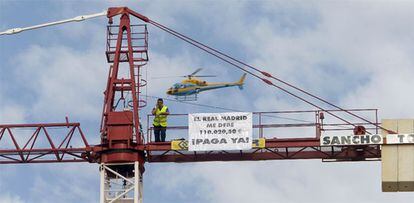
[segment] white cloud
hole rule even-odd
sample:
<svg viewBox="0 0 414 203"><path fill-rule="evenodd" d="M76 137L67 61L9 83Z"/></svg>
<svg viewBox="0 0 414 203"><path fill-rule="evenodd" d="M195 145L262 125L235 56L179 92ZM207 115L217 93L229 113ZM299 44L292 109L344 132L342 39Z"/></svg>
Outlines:
<svg viewBox="0 0 414 203"><path fill-rule="evenodd" d="M189 3L165 2L158 4L147 1L144 5L128 3L134 8L142 9L144 14L171 27L181 30L195 32L191 34L202 41L218 42L215 46L238 46L233 51L243 60L308 90L336 100L342 106L355 108L362 107L380 108L380 114L383 118L414 117L413 79L412 36L414 32L412 6L410 2L391 3L387 2L310 2L265 1L255 5L246 1ZM146 193L149 199L158 196L164 200L169 198L157 193L162 190L175 195L184 202L194 199L205 202L307 202L311 201L326 202L370 202L409 201L413 194L385 194L380 192L380 166L378 162L325 164L318 161L271 161L265 162L184 164L164 164L154 171L147 171L146 184L157 189ZM20 104L10 105L18 96L1 108L0 122L25 120L28 114L31 119L54 120L63 118L66 114L89 121L99 119L102 97L101 91L105 86L108 65L104 61L103 49L97 45L101 33L95 32L87 50L82 50L61 45L47 47L35 45L17 57L15 75L21 81L25 81L22 87L36 98L23 108ZM180 44L170 42L171 38L151 28L157 38L150 42L163 48L151 48L148 70L149 95L160 95L177 79L154 80L150 77L187 74L200 66L208 67L206 73L224 73L216 80L238 78L240 74L232 71L227 64L223 64ZM261 110L304 109L310 106L292 101L285 95L248 76L245 90L241 92L235 88L201 95L199 102L223 107ZM81 178L96 175L98 171L87 168L79 170L71 164L59 168L62 172L54 175L63 177L63 181L56 184L43 174L37 175L36 185L40 190L32 189L32 195L40 200L42 190L49 185L56 185L47 201L56 201L66 188L64 182L82 187L74 187L63 197L65 201L93 201L82 190L97 178L77 181L69 179L82 173ZM90 28L82 24L69 31L69 26L61 29L59 34L74 41L88 36L82 33L86 27L87 33L101 28ZM2 192L10 202L20 198ZM49 172L57 169L53 164L44 170ZM174 112L187 111L186 107L178 107ZM97 197L98 188L93 188L92 193ZM260 9L255 12L251 6L256 6ZM71 199L74 194L80 199ZM206 35L207 39L199 38Z"/></svg>
<svg viewBox="0 0 414 203"><path fill-rule="evenodd" d="M39 166L37 169L33 184L27 195L30 197L31 201L48 203L57 201L62 202L98 202L99 194L91 193L90 188L93 187L98 189L99 185L99 172L97 164L79 163L81 164L54 164L46 166ZM44 171L48 171L48 175L46 176L40 174Z"/></svg>
<svg viewBox="0 0 414 203"><path fill-rule="evenodd" d="M202 202L217 202L221 203L230 202L270 202L277 201L290 203L299 202L328 202L333 201L346 203L351 199L356 203L371 202L386 202L390 201L401 202L412 196L412 194L390 193L381 193L380 172L380 162L324 163L317 161L284 160L286 161L238 162L216 162L192 164L177 164L173 166L164 165L151 174L157 179L151 180L147 177L147 184L155 184L155 187L167 194L175 194L175 200L181 202L189 202L193 199ZM179 188L190 188L185 191Z"/></svg>
<svg viewBox="0 0 414 203"><path fill-rule="evenodd" d="M23 118L25 118L24 111L25 113L24 107L17 105L11 104L7 104L9 105L0 106L0 123L4 123L2 124L9 123L24 123L25 119Z"/></svg>
<svg viewBox="0 0 414 203"><path fill-rule="evenodd" d="M223 21L232 22L231 26L220 26L219 33L239 33L231 39L243 43L247 52L257 52L252 60L253 64L313 92L323 93L328 92L339 95L339 102L342 106L356 108L380 108L380 112L384 112L383 117L413 117L414 113L413 105L414 97L410 94L413 83L409 78L413 75L413 61L409 54L412 33L411 14L408 8L414 5L401 3L391 9L388 3L361 5L357 2L345 5L337 2L309 6L321 21L314 27L298 35L283 35L269 28L275 23L266 19L260 20L248 27L241 14L237 15L238 11L229 11ZM278 163L274 162L258 163L195 164L190 167L179 166L167 168L168 174L159 173L161 180L175 178L170 182L161 181L166 189L174 191L171 187L182 184L194 187L186 181L177 183L173 180L189 179L197 181L198 191L208 191L202 199L208 202L271 202L275 201L290 202L316 201L321 202L337 201L370 202L406 201L412 194L380 193L380 167L378 163L345 163L325 164L315 161L291 161ZM268 109L282 107L299 108L285 101L285 97L279 98L268 88L254 88L261 95L252 100L257 108L264 107ZM339 72L328 71L330 65L348 72L345 77ZM210 17L209 24L202 24L206 26L221 22ZM316 70L322 64L328 64L328 69ZM244 186L245 190L238 190L236 185ZM188 196L199 197L194 193L187 193ZM220 105L226 101L216 100ZM269 5L268 10L277 10ZM333 92L339 87L342 92ZM344 83L338 80L350 81ZM256 167L251 165L261 165Z"/></svg>
<svg viewBox="0 0 414 203"><path fill-rule="evenodd" d="M0 202L5 203L21 203L25 202L18 196L15 196L11 194L7 193L3 194L1 194L0 197Z"/></svg>
<svg viewBox="0 0 414 203"><path fill-rule="evenodd" d="M184 78L175 77L189 74L195 70L199 65L197 65L197 60L193 59L190 53L185 52L180 55L176 57L171 57L161 53L151 52L151 60L149 64L146 68L148 73L147 77L148 83L148 95L164 95L167 89L173 84L182 80ZM157 79L157 77L168 77L171 76L171 78L163 78Z"/></svg>
<svg viewBox="0 0 414 203"><path fill-rule="evenodd" d="M21 203L25 202L23 198L18 195L14 194L14 191L11 191L8 184L7 185L8 179L8 178L13 177L16 175L16 166L6 165L7 166L2 166L0 176L0 192L1 190L0 197L0 202L5 203Z"/></svg>
<svg viewBox="0 0 414 203"><path fill-rule="evenodd" d="M27 51L17 56L15 62L16 66L14 70L16 79L24 82L21 88L27 90L30 94L34 94L34 101L32 101L26 113L31 114L33 119L64 119L65 115L81 118L90 119L99 117L100 103L103 96L96 91L104 87L107 67L101 54L94 49L82 51L62 46L52 47L42 47L34 45L30 47Z"/></svg>

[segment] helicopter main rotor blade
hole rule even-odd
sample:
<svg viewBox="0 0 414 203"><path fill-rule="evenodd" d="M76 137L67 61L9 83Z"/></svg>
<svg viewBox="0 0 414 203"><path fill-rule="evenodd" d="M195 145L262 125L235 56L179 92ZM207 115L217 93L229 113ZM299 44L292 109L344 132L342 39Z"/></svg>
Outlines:
<svg viewBox="0 0 414 203"><path fill-rule="evenodd" d="M171 78L186 77L188 76L161 76L157 77L151 77L151 79L156 79Z"/></svg>
<svg viewBox="0 0 414 203"><path fill-rule="evenodd" d="M194 75L197 73L202 70L202 68L198 68L198 69L189 75L175 76L166 76L150 77L153 79L171 78L180 77L184 77L188 78L195 77L216 77L216 75Z"/></svg>
<svg viewBox="0 0 414 203"><path fill-rule="evenodd" d="M198 69L189 75L187 76L193 76L197 73L202 70L202 68L198 68Z"/></svg>
<svg viewBox="0 0 414 203"><path fill-rule="evenodd" d="M218 77L215 75L193 75L190 77L198 77L196 78L205 77Z"/></svg>

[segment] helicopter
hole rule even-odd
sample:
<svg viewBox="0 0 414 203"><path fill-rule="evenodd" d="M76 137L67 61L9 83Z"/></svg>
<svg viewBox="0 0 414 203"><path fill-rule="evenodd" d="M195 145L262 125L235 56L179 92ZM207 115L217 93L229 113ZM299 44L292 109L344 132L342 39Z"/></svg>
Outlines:
<svg viewBox="0 0 414 203"><path fill-rule="evenodd" d="M246 73L244 73L238 81L234 82L229 82L211 83L198 78L205 77L216 77L213 75L195 75L203 69L200 68L190 74L185 76L178 76L180 77L184 77L188 78L179 83L176 83L166 91L166 94L176 96L176 99L184 99L192 95L196 96L199 93L204 91L216 89L229 87L236 86L241 90L243 89L244 81L246 77Z"/></svg>

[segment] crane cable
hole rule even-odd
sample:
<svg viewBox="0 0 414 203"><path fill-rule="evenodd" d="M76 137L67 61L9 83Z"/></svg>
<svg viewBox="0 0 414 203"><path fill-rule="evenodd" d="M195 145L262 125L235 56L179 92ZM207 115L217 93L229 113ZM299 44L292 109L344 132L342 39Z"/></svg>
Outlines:
<svg viewBox="0 0 414 203"><path fill-rule="evenodd" d="M310 105L322 110L338 119L343 121L353 126L356 125L338 116L307 100L291 92L280 86L275 84L269 80L243 68L241 65L245 66L255 71L260 72L264 76L275 80L287 86L334 107L351 115L375 126L381 129L385 130L389 132L394 132L380 126L376 123L374 123L366 119L321 98L302 89L297 87L274 76L264 71L262 71L246 63L236 59L220 51L202 43L184 35L174 30L152 20L148 19L147 22L164 31L169 33L182 40L202 50L247 73L261 80L267 84L273 86L294 97ZM10 29L4 32L0 32L0 35L6 34L15 34L27 30L35 29L69 22L77 22L82 21L86 19L93 18L106 15L106 11L90 15L77 16L75 18L48 23L38 25L24 28L16 28Z"/></svg>
<svg viewBox="0 0 414 203"><path fill-rule="evenodd" d="M236 64L227 59L224 58L225 54L220 54L223 55L223 56L218 56L221 52L215 51L211 48L184 35L164 26L151 20L148 22L159 28L189 43L194 46L195 46L208 53L230 64L243 71L248 73L253 76L261 80L267 84L275 87L296 98L308 104L324 111L340 120L353 126L355 126L355 125L348 121L332 113L313 103L308 101L301 97L291 92L280 86L273 83L265 78L263 78L257 74L247 70L239 65ZM368 121L366 121L372 124L374 124L372 122ZM217 53L212 53L215 52Z"/></svg>
<svg viewBox="0 0 414 203"><path fill-rule="evenodd" d="M256 71L267 77L271 78L292 88L316 99L336 108L349 114L381 129L389 132L393 132L376 124L370 121L347 110L340 107L330 102L293 85L269 74L243 62L232 57L224 53L195 40L156 22L152 20L149 20L149 23L162 30L173 35L178 38L206 52L243 71L248 73L253 76L261 80L267 84L275 87L296 98L308 104L324 111L332 116L349 124L355 126L354 124L340 117L305 99L289 91L282 87L271 82L271 81L243 68L243 67L233 62L236 62Z"/></svg>

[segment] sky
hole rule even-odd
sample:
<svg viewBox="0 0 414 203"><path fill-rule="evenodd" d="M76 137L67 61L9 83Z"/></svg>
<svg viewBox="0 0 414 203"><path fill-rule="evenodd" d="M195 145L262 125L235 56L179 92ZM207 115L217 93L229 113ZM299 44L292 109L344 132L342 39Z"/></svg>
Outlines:
<svg viewBox="0 0 414 203"><path fill-rule="evenodd" d="M414 1L256 1L238 0L220 1L216 0L198 1L181 0L161 1L58 1L0 0L0 30L34 25L102 11L111 6L126 6L152 19L311 92L345 108L379 108L379 118L414 118L414 96L411 92L414 85L414 60L412 56L414 49ZM107 19L99 18L78 23L71 23L22 33L17 35L0 37L0 123L34 123L63 122L66 115L72 121L79 122L90 143L99 143L99 123L108 68L105 57L105 35ZM144 178L144 202L152 203L167 202L215 202L222 203L241 202L351 202L360 203L410 202L414 197L414 193L381 193L381 162L324 163L320 160L285 160L283 161L178 163L147 163ZM0 165L0 202L8 203L79 202L99 202L99 180L98 165L85 163L65 164ZM187 75L202 66L202 74L219 75L214 81L236 81L244 73L149 25L149 54L150 60L145 73L149 82L145 94L152 96L166 97L165 90L175 82L176 78L157 80L152 77L172 75ZM200 94L197 103L245 111L308 110L314 108L264 84L248 75L244 91L232 88ZM167 101L170 111L176 113L222 112L221 110ZM148 114L155 101L148 97L149 106L142 109L142 115ZM166 136L172 137L173 131Z"/></svg>

